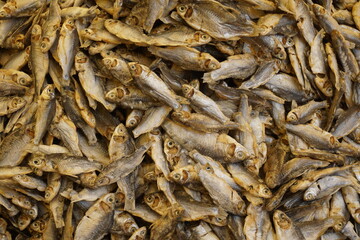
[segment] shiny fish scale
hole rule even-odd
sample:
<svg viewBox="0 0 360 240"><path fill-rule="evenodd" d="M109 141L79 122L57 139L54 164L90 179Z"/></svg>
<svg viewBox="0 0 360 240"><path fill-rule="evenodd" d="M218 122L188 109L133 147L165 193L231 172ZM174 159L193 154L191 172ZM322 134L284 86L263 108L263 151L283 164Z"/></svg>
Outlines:
<svg viewBox="0 0 360 240"><path fill-rule="evenodd" d="M360 3L355 0L328 1L284 0L247 0L243 1L197 0L182 1L176 0L98 0L94 1L72 0L9 0L0 2L0 239L106 240L127 239L133 240L192 239L210 240L239 239L360 239L360 122L359 118L360 88Z"/></svg>

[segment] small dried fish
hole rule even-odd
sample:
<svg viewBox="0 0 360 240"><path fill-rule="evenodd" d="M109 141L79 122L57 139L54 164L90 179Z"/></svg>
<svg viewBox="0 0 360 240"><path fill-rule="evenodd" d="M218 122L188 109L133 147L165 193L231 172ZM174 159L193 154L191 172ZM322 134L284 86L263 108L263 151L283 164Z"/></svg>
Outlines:
<svg viewBox="0 0 360 240"><path fill-rule="evenodd" d="M360 101L360 5L356 0L321 1L301 0L248 0L244 1L190 0L125 0L53 0L45 1L23 0L0 1L0 239L55 239L70 240L131 239L211 239L215 240L244 239L359 239L360 147L359 105Z"/></svg>

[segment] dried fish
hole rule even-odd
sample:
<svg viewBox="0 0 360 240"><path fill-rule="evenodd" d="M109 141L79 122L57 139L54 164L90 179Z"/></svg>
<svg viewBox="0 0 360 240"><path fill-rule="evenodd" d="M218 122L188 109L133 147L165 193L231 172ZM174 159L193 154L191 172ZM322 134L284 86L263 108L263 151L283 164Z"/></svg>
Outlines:
<svg viewBox="0 0 360 240"><path fill-rule="evenodd" d="M58 1L9 0L0 4L0 239L55 239L70 240L131 239L215 239L359 239L360 147L359 105L360 101L360 4L355 0L322 1L300 0L247 0L243 1L211 0L114 0L62 0Z"/></svg>

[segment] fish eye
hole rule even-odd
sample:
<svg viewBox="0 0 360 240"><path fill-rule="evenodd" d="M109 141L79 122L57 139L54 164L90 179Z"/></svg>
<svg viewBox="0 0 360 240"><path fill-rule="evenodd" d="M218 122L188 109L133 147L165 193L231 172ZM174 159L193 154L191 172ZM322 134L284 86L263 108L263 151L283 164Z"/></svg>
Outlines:
<svg viewBox="0 0 360 240"><path fill-rule="evenodd" d="M178 10L181 12L185 12L186 11L186 7L183 5L182 5L178 7Z"/></svg>
<svg viewBox="0 0 360 240"><path fill-rule="evenodd" d="M177 180L181 179L181 175L177 173L175 174L174 175L174 179L178 179Z"/></svg>
<svg viewBox="0 0 360 240"><path fill-rule="evenodd" d="M152 195L148 196L146 198L147 203L148 202L152 202L154 200L154 196Z"/></svg>
<svg viewBox="0 0 360 240"><path fill-rule="evenodd" d="M16 180L17 179L21 179L22 175L18 174L19 175L15 175Z"/></svg>
<svg viewBox="0 0 360 240"><path fill-rule="evenodd" d="M26 224L22 221L19 221L18 223L19 225L23 225Z"/></svg>
<svg viewBox="0 0 360 240"><path fill-rule="evenodd" d="M201 39L205 40L209 39L209 36L205 34L202 34L201 37Z"/></svg>
<svg viewBox="0 0 360 240"><path fill-rule="evenodd" d="M179 210L175 210L174 213L176 216L179 216L181 212Z"/></svg>
<svg viewBox="0 0 360 240"><path fill-rule="evenodd" d="M222 222L224 220L220 217L217 217L215 218L217 222Z"/></svg>
<svg viewBox="0 0 360 240"><path fill-rule="evenodd" d="M130 68L132 70L136 70L136 65L131 65Z"/></svg>
<svg viewBox="0 0 360 240"><path fill-rule="evenodd" d="M21 77L20 79L19 77L19 82L21 85L25 85L26 83L26 82L25 78Z"/></svg>
<svg viewBox="0 0 360 240"><path fill-rule="evenodd" d="M35 222L34 224L33 222L33 227L37 228L39 226L37 222Z"/></svg>
<svg viewBox="0 0 360 240"><path fill-rule="evenodd" d="M48 192L45 193L45 198L49 198L50 197L50 193Z"/></svg>
<svg viewBox="0 0 360 240"><path fill-rule="evenodd" d="M138 228L135 227L131 227L129 231L130 233L134 233Z"/></svg>
<svg viewBox="0 0 360 240"><path fill-rule="evenodd" d="M172 141L168 141L167 146L170 148L174 147L175 143Z"/></svg>
<svg viewBox="0 0 360 240"><path fill-rule="evenodd" d="M106 200L111 203L114 202L114 198L112 197L110 197Z"/></svg>
<svg viewBox="0 0 360 240"><path fill-rule="evenodd" d="M210 63L209 68L214 69L218 68L217 67L217 64L213 63Z"/></svg>
<svg viewBox="0 0 360 240"><path fill-rule="evenodd" d="M210 171L211 169L210 165L209 167L208 165L206 168L207 171Z"/></svg>
<svg viewBox="0 0 360 240"><path fill-rule="evenodd" d="M242 159L244 158L244 156L243 152L239 151L238 151L235 153L237 158Z"/></svg>

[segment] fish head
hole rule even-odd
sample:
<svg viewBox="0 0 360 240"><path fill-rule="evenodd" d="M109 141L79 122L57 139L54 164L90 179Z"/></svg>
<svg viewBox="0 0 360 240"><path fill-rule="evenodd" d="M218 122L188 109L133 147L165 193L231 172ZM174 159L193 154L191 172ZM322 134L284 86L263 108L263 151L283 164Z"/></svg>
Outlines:
<svg viewBox="0 0 360 240"><path fill-rule="evenodd" d="M111 69L117 66L117 63L116 58L110 57L106 57L102 59L103 64L109 69Z"/></svg>
<svg viewBox="0 0 360 240"><path fill-rule="evenodd" d="M0 18L4 18L11 17L11 9L7 7L4 7L4 5L0 11Z"/></svg>
<svg viewBox="0 0 360 240"><path fill-rule="evenodd" d="M128 138L128 134L125 126L123 125L125 124L120 123L115 129L115 130L112 136L113 140L117 142L121 143L125 142Z"/></svg>
<svg viewBox="0 0 360 240"><path fill-rule="evenodd" d="M119 101L123 98L124 94L123 89L120 87L116 87L118 88L115 88L106 93L106 97L105 95L106 100L110 101L111 102L115 102Z"/></svg>
<svg viewBox="0 0 360 240"><path fill-rule="evenodd" d="M133 77L136 77L140 76L143 70L140 64L139 64L135 62L132 62L128 63L128 64L130 72Z"/></svg>
<svg viewBox="0 0 360 240"><path fill-rule="evenodd" d="M164 151L165 153L174 155L180 151L180 149L178 145L177 145L175 141L169 138L166 138L164 141Z"/></svg>
<svg viewBox="0 0 360 240"><path fill-rule="evenodd" d="M269 186L271 188L272 188L276 187L279 183L278 184L279 180L279 179L277 175L273 174L269 174L265 176L265 181L268 187Z"/></svg>
<svg viewBox="0 0 360 240"><path fill-rule="evenodd" d="M181 169L177 169L179 170L175 170L169 174L169 178L173 180L173 181L178 183L183 184L187 183L189 177L189 173L185 170Z"/></svg>
<svg viewBox="0 0 360 240"><path fill-rule="evenodd" d="M110 194L106 194L103 199L104 204L105 203L112 208L116 207L115 206L116 201L115 194L113 193L108 193Z"/></svg>
<svg viewBox="0 0 360 240"><path fill-rule="evenodd" d="M192 16L193 12L193 8L188 4L179 4L176 8L177 12L182 18L187 19L185 18L190 18Z"/></svg>
<svg viewBox="0 0 360 240"><path fill-rule="evenodd" d="M207 71L210 71L218 69L221 67L220 63L215 59L214 58L209 56L204 59L204 66ZM205 53L202 54L205 55Z"/></svg>
<svg viewBox="0 0 360 240"><path fill-rule="evenodd" d="M45 202L47 202L51 201L55 193L53 187L49 186L47 186L45 190L45 197L44 195L45 199Z"/></svg>
<svg viewBox="0 0 360 240"><path fill-rule="evenodd" d="M227 219L227 215L223 215L219 214L221 215L212 216L208 216L207 219L210 223L215 225L218 226L226 226L228 221Z"/></svg>
<svg viewBox="0 0 360 240"><path fill-rule="evenodd" d="M30 216L25 214L21 214L18 218L17 222L19 230L23 231L24 229L28 227L31 222L31 218Z"/></svg>
<svg viewBox="0 0 360 240"><path fill-rule="evenodd" d="M317 189L310 187L305 191L304 196L305 197L303 197L305 201L310 201L315 200L318 193L318 189Z"/></svg>
<svg viewBox="0 0 360 240"><path fill-rule="evenodd" d="M127 119L126 124L126 126L130 128L134 128L141 120L141 117L137 116L132 116L131 118Z"/></svg>
<svg viewBox="0 0 360 240"><path fill-rule="evenodd" d="M182 87L182 91L185 97L187 98L191 98L194 94L195 92L194 87L191 87L193 86L187 84L183 84Z"/></svg>
<svg viewBox="0 0 360 240"><path fill-rule="evenodd" d="M125 23L131 26L136 26L138 25L140 21L139 21L138 17L134 16L128 16L125 21Z"/></svg>
<svg viewBox="0 0 360 240"><path fill-rule="evenodd" d="M50 48L50 41L49 37L43 36L45 37L42 37L40 46L41 50L45 52L46 51Z"/></svg>
<svg viewBox="0 0 360 240"><path fill-rule="evenodd" d="M316 15L318 16L326 14L326 9L321 6L317 4L313 4L312 7L312 9L315 14Z"/></svg>
<svg viewBox="0 0 360 240"><path fill-rule="evenodd" d="M133 234L136 234L135 238L133 239L137 240L141 240L145 239L147 232L147 230L145 226L142 227L135 231L137 232Z"/></svg>
<svg viewBox="0 0 360 240"><path fill-rule="evenodd" d="M29 210L25 210L26 214L28 214L32 219L36 219L36 218L38 215L38 208L36 204L30 209Z"/></svg>
<svg viewBox="0 0 360 240"><path fill-rule="evenodd" d="M246 215L246 204L241 198L240 201L237 202L236 207L236 211L238 214L243 216Z"/></svg>
<svg viewBox="0 0 360 240"><path fill-rule="evenodd" d="M9 102L8 107L9 110L17 110L21 108L26 105L26 100L21 97L13 97L11 101Z"/></svg>
<svg viewBox="0 0 360 240"><path fill-rule="evenodd" d="M147 205L153 208L153 207L157 207L160 203L161 205L161 200L159 194L155 193L154 193L144 196L144 200Z"/></svg>
<svg viewBox="0 0 360 240"><path fill-rule="evenodd" d="M93 128L95 128L96 124L96 119L94 115L91 111L81 111L81 115L89 126Z"/></svg>
<svg viewBox="0 0 360 240"><path fill-rule="evenodd" d="M63 23L68 30L74 30L75 28L75 20L73 18L69 18L65 20L64 23Z"/></svg>
<svg viewBox="0 0 360 240"><path fill-rule="evenodd" d="M44 156L40 155L36 155L34 156L30 159L28 164L29 164L30 167L38 169L42 169L45 165L46 164Z"/></svg>
<svg viewBox="0 0 360 240"><path fill-rule="evenodd" d="M13 179L18 181L23 179L23 176L25 175L18 174L12 177Z"/></svg>
<svg viewBox="0 0 360 240"><path fill-rule="evenodd" d="M201 172L199 171L203 171L213 174L214 172L214 170L210 164L201 165L200 163L197 163L194 168L195 168L195 171L199 173Z"/></svg>
<svg viewBox="0 0 360 240"><path fill-rule="evenodd" d="M260 184L259 187L258 191L261 196L261 197L266 198L270 198L272 197L272 193L270 189L264 184Z"/></svg>
<svg viewBox="0 0 360 240"><path fill-rule="evenodd" d="M80 174L80 180L82 185L89 187L94 187L95 185L96 180L97 176L95 172L95 171L91 172L85 173Z"/></svg>
<svg viewBox="0 0 360 240"><path fill-rule="evenodd" d="M298 114L297 116L296 112L292 111L290 111L287 116L286 121L293 124L294 122L295 124L298 120Z"/></svg>
<svg viewBox="0 0 360 240"><path fill-rule="evenodd" d="M274 213L273 217L274 223L278 226L283 229L289 229L291 227L292 223L289 217L283 212L279 210L276 210Z"/></svg>
<svg viewBox="0 0 360 240"><path fill-rule="evenodd" d="M248 152L247 152L246 148L239 144L231 143L229 144L228 145L227 143L226 152L229 158L234 159L240 161L247 159L249 156Z"/></svg>
<svg viewBox="0 0 360 240"><path fill-rule="evenodd" d="M285 48L277 47L274 50L274 56L278 58L283 60L286 59L287 55L286 56L286 51L283 49ZM280 62L279 65L280 67Z"/></svg>
<svg viewBox="0 0 360 240"><path fill-rule="evenodd" d="M30 227L33 231L40 232L41 230L41 225L44 223L41 223L41 219L34 221L30 226Z"/></svg>
<svg viewBox="0 0 360 240"><path fill-rule="evenodd" d="M333 229L337 232L342 231L345 226L347 222L344 218L340 216L336 216L335 218L334 216L334 222Z"/></svg>
<svg viewBox="0 0 360 240"><path fill-rule="evenodd" d="M31 34L31 41L39 41L41 37L42 31L42 29L40 25L36 24L32 27Z"/></svg>
<svg viewBox="0 0 360 240"><path fill-rule="evenodd" d="M294 193L301 190L305 189L309 185L310 181L308 180L295 180L295 181L291 187L290 186L290 190L293 194Z"/></svg>
<svg viewBox="0 0 360 240"><path fill-rule="evenodd" d="M99 176L96 181L95 184L95 186L100 187L100 186L104 186L110 184L110 178L109 178L105 176Z"/></svg>
<svg viewBox="0 0 360 240"><path fill-rule="evenodd" d="M179 121L183 121L190 118L191 114L189 112L185 111L174 111L172 114L172 116L176 119L181 120Z"/></svg>
<svg viewBox="0 0 360 240"><path fill-rule="evenodd" d="M180 219L183 214L185 211L185 209L179 204L174 204L170 210L170 214L171 218L176 219Z"/></svg>
<svg viewBox="0 0 360 240"><path fill-rule="evenodd" d="M50 100L55 98L55 88L53 84L49 84L51 85L46 86L44 90L42 91L41 96L42 98L46 100Z"/></svg>
<svg viewBox="0 0 360 240"><path fill-rule="evenodd" d="M125 195L121 192L119 191L115 193L115 207L118 207L122 205L125 201Z"/></svg>
<svg viewBox="0 0 360 240"><path fill-rule="evenodd" d="M194 34L194 40L200 44L206 44L210 42L211 41L211 37L207 34L203 32L199 31L196 31Z"/></svg>
<svg viewBox="0 0 360 240"><path fill-rule="evenodd" d="M81 64L85 63L89 61L88 57L81 51L78 51L75 56L75 63L80 64Z"/></svg>
<svg viewBox="0 0 360 240"><path fill-rule="evenodd" d="M157 180L157 176L155 172L156 171L149 171L151 172L146 172L148 173L144 174L144 178L149 181L155 181Z"/></svg>
<svg viewBox="0 0 360 240"><path fill-rule="evenodd" d="M14 73L12 76L13 81L14 81L23 86L29 86L33 81L31 77L25 73L19 72L18 73Z"/></svg>
<svg viewBox="0 0 360 240"><path fill-rule="evenodd" d="M19 205L20 206L26 209L30 209L32 208L32 204L30 200L26 197L25 196L21 196L17 198L17 201Z"/></svg>

